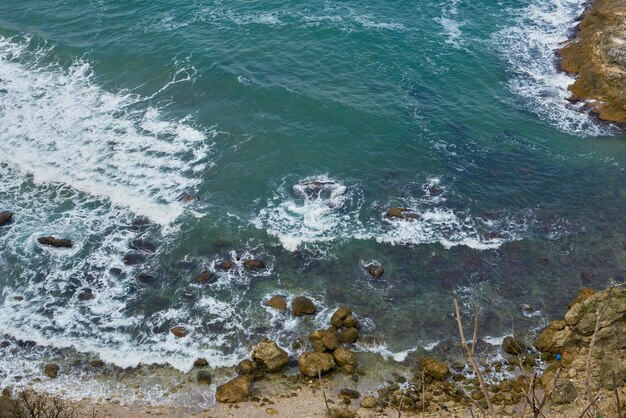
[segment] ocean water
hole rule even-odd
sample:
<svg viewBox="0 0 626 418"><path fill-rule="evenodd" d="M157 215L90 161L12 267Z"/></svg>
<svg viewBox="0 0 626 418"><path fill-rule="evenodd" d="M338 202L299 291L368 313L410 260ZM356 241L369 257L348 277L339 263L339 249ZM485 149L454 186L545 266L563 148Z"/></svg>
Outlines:
<svg viewBox="0 0 626 418"><path fill-rule="evenodd" d="M28 382L40 375L43 362L77 355L100 359L122 368L161 363L186 373L196 357L207 357L212 367L230 366L246 356L257 340L268 335L297 355L291 341L323 325L336 307L349 304L364 324L359 348L401 361L412 350L454 335L452 300L458 297L467 313L473 301L480 305L482 337L497 339L512 329L534 330L559 315L581 287L602 287L626 275L626 140L622 128L598 121L580 105L567 100L571 77L558 71L556 49L571 36L585 1L573 0L367 2L363 1L256 2L183 0L0 1L0 209L15 212L15 222L0 228L0 379L0 387ZM271 295L310 296L320 308L314 319L274 313L263 304ZM222 259L234 260L236 269L217 273L215 282L199 286L194 278ZM35 241L44 234L70 238L75 245L69 250L43 248ZM383 214L393 205L409 208L420 216L417 220L386 220ZM247 257L261 257L268 268L251 273L240 262ZM373 261L386 267L382 280L372 280L363 268ZM155 253L132 249L137 238L155 243ZM191 330L182 340L168 332L176 324ZM77 296L83 288L93 289L94 300L82 301ZM307 182L324 182L323 190L312 191ZM137 256L134 266L123 263L128 254Z"/></svg>

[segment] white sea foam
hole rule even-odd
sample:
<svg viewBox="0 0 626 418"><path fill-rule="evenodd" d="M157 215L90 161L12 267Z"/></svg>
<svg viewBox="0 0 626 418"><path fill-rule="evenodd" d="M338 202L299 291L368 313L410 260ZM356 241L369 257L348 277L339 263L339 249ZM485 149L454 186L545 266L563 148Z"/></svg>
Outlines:
<svg viewBox="0 0 626 418"><path fill-rule="evenodd" d="M510 90L521 98L521 105L563 131L583 135L597 136L611 134L612 128L596 123L582 110L584 103L572 104L567 99L572 95L567 88L574 82L574 78L558 70L556 62L556 52L568 38L576 25L576 20L583 11L586 0L532 0L526 7L519 9L510 9L510 13L516 16L514 25L503 29L494 35L494 45L506 63L510 79L508 86Z"/></svg>
<svg viewBox="0 0 626 418"><path fill-rule="evenodd" d="M209 146L206 134L191 126L187 117L180 120L167 120L156 107L136 107L147 99L128 92L110 93L97 86L93 71L86 61L78 60L68 68L49 63L54 47L31 49L29 40L15 40L0 37L0 79L5 90L0 105L0 161L24 173L32 175L35 182L40 184L57 183L67 184L76 190L104 199L164 225L171 223L183 212L183 206L175 199L182 191L195 189L200 181L193 173L196 169L204 167ZM192 72L177 68L172 79L164 88L190 78Z"/></svg>

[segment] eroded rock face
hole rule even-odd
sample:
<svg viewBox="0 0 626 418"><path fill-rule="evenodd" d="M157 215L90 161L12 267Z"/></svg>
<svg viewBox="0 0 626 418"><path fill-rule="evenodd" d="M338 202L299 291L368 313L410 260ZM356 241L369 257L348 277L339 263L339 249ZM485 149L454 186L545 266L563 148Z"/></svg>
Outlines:
<svg viewBox="0 0 626 418"><path fill-rule="evenodd" d="M305 352L300 357L298 361L298 368L303 375L310 377L317 377L319 373L323 374L331 370L335 367L335 362L333 357L330 353L314 352Z"/></svg>
<svg viewBox="0 0 626 418"><path fill-rule="evenodd" d="M0 212L0 226L10 223L13 217L13 213L9 211L2 211L4 212Z"/></svg>
<svg viewBox="0 0 626 418"><path fill-rule="evenodd" d="M216 401L223 403L235 403L247 401L251 390L253 379L252 375L242 375L218 387L216 391Z"/></svg>
<svg viewBox="0 0 626 418"><path fill-rule="evenodd" d="M576 81L569 87L575 99L592 101L591 106L592 110L597 113L600 119L622 123L626 123L626 44L623 40L626 29L626 2L619 0L596 0L585 14L580 24L576 38L569 42L559 51L562 58L561 66L563 70L577 75Z"/></svg>
<svg viewBox="0 0 626 418"><path fill-rule="evenodd" d="M296 316L314 315L316 311L316 307L311 299L306 297L300 296L293 299L292 304L292 313Z"/></svg>
<svg viewBox="0 0 626 418"><path fill-rule="evenodd" d="M57 248L71 248L72 244L71 240L67 239L58 239L51 236L47 236L45 237L41 237L36 240L42 245L49 246Z"/></svg>
<svg viewBox="0 0 626 418"><path fill-rule="evenodd" d="M289 357L286 351L281 348L272 340L267 339L257 345L252 354L253 360L265 371L271 373L277 372L283 369L289 362Z"/></svg>

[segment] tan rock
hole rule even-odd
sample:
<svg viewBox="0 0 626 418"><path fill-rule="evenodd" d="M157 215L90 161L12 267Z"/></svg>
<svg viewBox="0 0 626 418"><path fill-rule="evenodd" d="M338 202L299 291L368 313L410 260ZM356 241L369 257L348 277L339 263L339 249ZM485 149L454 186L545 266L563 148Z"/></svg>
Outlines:
<svg viewBox="0 0 626 418"><path fill-rule="evenodd" d="M334 351L338 346L338 341L335 333L327 330L316 330L309 336L309 340L314 351L322 352L327 351Z"/></svg>
<svg viewBox="0 0 626 418"><path fill-rule="evenodd" d="M311 315L315 314L317 309L312 300L306 297L300 296L293 299L292 304L292 311L295 316L300 316Z"/></svg>
<svg viewBox="0 0 626 418"><path fill-rule="evenodd" d="M287 301L285 297L280 295L273 295L266 303L266 305L275 309L279 311L280 312L285 312L287 308Z"/></svg>
<svg viewBox="0 0 626 418"><path fill-rule="evenodd" d="M265 371L271 373L281 371L289 362L289 357L286 351L281 348L272 340L266 339L257 345L252 354L253 358L260 367Z"/></svg>
<svg viewBox="0 0 626 418"><path fill-rule="evenodd" d="M333 353L333 357L336 363L339 367L342 372L348 374L352 374L356 371L357 363L357 359L355 354L349 350L342 348L337 348Z"/></svg>
<svg viewBox="0 0 626 418"><path fill-rule="evenodd" d="M426 356L421 359L419 363L421 368L430 376L437 380L443 380L451 375L449 368L446 364L433 358L434 357Z"/></svg>
<svg viewBox="0 0 626 418"><path fill-rule="evenodd" d="M246 375L244 376L240 376L218 387L216 391L216 401L223 403L235 403L247 401L249 396L253 380L252 375Z"/></svg>
<svg viewBox="0 0 626 418"><path fill-rule="evenodd" d="M298 368L303 375L310 377L317 377L319 373L323 374L331 370L335 367L335 362L333 356L327 353L315 352L305 352L300 357L298 361Z"/></svg>
<svg viewBox="0 0 626 418"><path fill-rule="evenodd" d="M332 325L339 329L343 326L343 322L347 317L352 315L351 309L347 307L341 307L332 315L330 321Z"/></svg>

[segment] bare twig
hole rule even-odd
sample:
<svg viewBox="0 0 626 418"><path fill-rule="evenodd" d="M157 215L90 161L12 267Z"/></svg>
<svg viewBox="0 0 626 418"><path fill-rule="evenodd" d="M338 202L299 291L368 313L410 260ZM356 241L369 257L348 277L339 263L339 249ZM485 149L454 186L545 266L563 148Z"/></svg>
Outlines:
<svg viewBox="0 0 626 418"><path fill-rule="evenodd" d="M466 353L479 382L480 389L484 395L489 413L492 417L496 417L496 415L490 396L475 358L475 350L477 341L478 323L478 313L476 303L473 304L474 320L474 325L471 349L469 346L466 339L465 339L458 301L455 299L454 301L456 317L458 327L461 340L461 345Z"/></svg>
<svg viewBox="0 0 626 418"><path fill-rule="evenodd" d="M588 412L591 407L599 400L599 396L596 396L586 407L579 416L579 418L583 418Z"/></svg>
<svg viewBox="0 0 626 418"><path fill-rule="evenodd" d="M421 375L422 395L422 413L425 413L425 372L423 369ZM619 403L619 399L618 397L618 401Z"/></svg>
<svg viewBox="0 0 626 418"><path fill-rule="evenodd" d="M398 408L398 418L401 418L401 410L404 397L405 393L405 391L403 391Z"/></svg>
<svg viewBox="0 0 626 418"><path fill-rule="evenodd" d="M616 402L616 410L618 418L622 418L621 403L620 398L619 400L619 395L616 380L615 373L613 370L612 375L612 380Z"/></svg>
<svg viewBox="0 0 626 418"><path fill-rule="evenodd" d="M320 385L320 387L322 390L324 401L328 417L332 417L332 414L329 408L327 399L324 388L323 389L321 378L321 372L322 371L318 370L318 377Z"/></svg>

